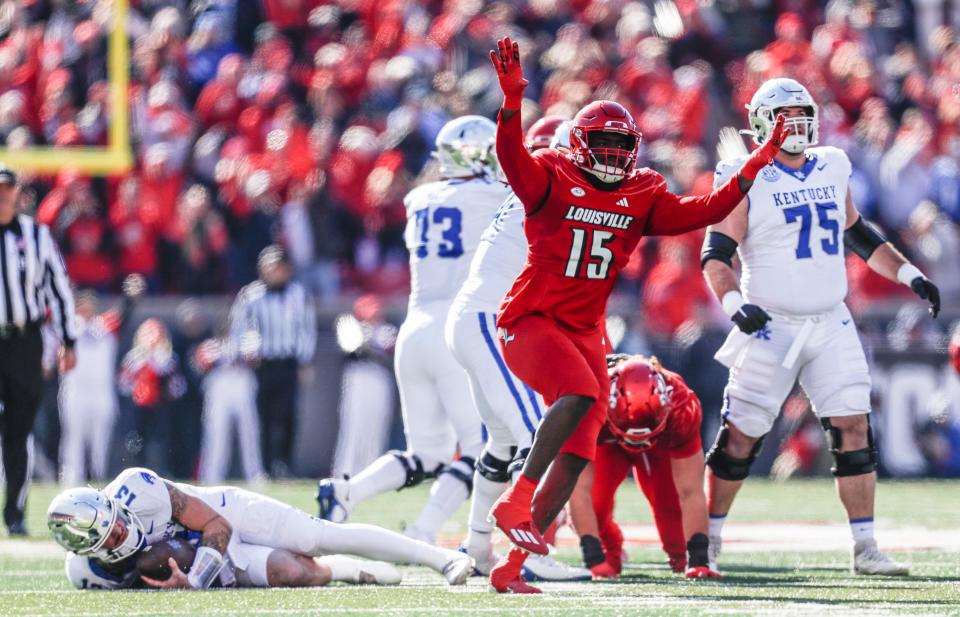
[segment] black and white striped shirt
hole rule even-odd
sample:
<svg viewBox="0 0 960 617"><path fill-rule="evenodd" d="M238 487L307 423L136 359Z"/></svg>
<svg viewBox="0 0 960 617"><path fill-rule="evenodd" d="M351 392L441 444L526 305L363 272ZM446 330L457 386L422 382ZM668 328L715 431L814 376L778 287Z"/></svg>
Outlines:
<svg viewBox="0 0 960 617"><path fill-rule="evenodd" d="M315 351L317 335L315 305L301 284L290 282L283 289L271 290L263 282L258 280L244 287L239 293L231 310L231 344L247 350L244 354L270 360L295 358L300 364L310 363ZM249 347L253 344L258 347L257 353L250 354ZM250 336L256 334L252 343Z"/></svg>
<svg viewBox="0 0 960 617"><path fill-rule="evenodd" d="M0 327L13 327L21 328L44 321L48 306L51 312L52 323L61 340L68 346L72 346L77 336L74 301L63 260L47 226L38 223L27 215L18 214L6 225L0 225L0 316Z"/></svg>

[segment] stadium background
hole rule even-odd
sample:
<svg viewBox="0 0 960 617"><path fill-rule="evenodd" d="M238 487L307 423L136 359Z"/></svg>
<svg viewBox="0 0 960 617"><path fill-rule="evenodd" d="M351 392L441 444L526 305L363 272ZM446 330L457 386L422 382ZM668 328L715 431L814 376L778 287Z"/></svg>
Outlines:
<svg viewBox="0 0 960 617"><path fill-rule="evenodd" d="M908 290L881 279L850 258L850 303L871 354L884 473L899 475L960 475L960 385L945 363L947 334L960 298L960 51L956 40L960 9L941 2L677 1L638 2L575 0L404 2L282 0L132 1L125 24L129 42L129 132L120 136L132 147L132 167L119 156L97 174L85 173L72 147L117 147L108 49L111 2L8 0L0 3L0 138L7 146L0 160L12 160L38 146L55 147L35 170L23 169L25 207L54 230L75 284L111 296L131 272L145 276L149 291L124 334L120 355L129 348L132 330L149 315L168 322L193 394L202 376L190 375L193 347L223 322L231 293L254 278L257 252L274 240L288 247L300 279L316 294L321 332L313 379L303 390L294 473L314 476L329 470L336 431L340 368L349 358L336 344L333 322L362 293L381 297L391 322L402 321L408 280L402 238L404 193L436 172L428 159L434 136L446 120L468 112L493 117L501 100L485 55L494 39L507 33L524 46L529 86L524 111L526 125L544 113L569 115L595 97L620 100L632 111L644 134L642 159L665 176L676 193L709 191L719 128L745 126L744 104L762 80L783 74L803 81L821 106L820 142L845 148L854 163L854 199L941 288L946 309L938 322L929 321ZM611 306L623 350L657 353L698 391L711 418L719 407L724 371L710 359L728 325L705 287L697 265L701 234L644 242L623 275ZM781 448L800 463L798 473L823 473L822 434L797 396L767 446L762 469L793 470L787 459L772 463ZM163 409L159 421L184 439L169 439L169 470L181 477L193 475L199 442L202 400L196 394ZM128 428L132 407L123 395L113 441L111 472L135 458ZM56 385L53 381L37 430L41 448L55 461L57 428ZM706 423L707 444L717 425Z"/></svg>

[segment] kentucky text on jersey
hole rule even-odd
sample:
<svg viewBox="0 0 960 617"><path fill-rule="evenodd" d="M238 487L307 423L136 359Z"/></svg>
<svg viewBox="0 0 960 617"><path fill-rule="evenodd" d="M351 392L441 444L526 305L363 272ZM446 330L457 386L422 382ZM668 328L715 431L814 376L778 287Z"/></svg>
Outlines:
<svg viewBox="0 0 960 617"><path fill-rule="evenodd" d="M793 191L776 192L772 193L773 200L776 206L788 206L808 203L813 200L820 201L837 201L837 189L835 185L824 186L800 189Z"/></svg>
<svg viewBox="0 0 960 617"><path fill-rule="evenodd" d="M570 205L564 218L567 220L583 222L589 224L616 229L626 230L636 217L628 215L601 211L588 208Z"/></svg>

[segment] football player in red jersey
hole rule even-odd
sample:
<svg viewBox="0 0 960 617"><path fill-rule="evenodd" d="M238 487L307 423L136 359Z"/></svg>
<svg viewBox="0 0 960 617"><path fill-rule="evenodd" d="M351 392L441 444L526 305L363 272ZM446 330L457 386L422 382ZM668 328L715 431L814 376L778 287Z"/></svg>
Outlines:
<svg viewBox="0 0 960 617"><path fill-rule="evenodd" d="M757 149L732 179L706 196L679 197L667 191L665 180L653 170L634 168L641 136L630 114L619 103L598 100L584 107L574 118L569 152L548 148L530 154L524 146L519 111L526 82L520 66L518 44L505 37L490 55L504 95L496 139L497 154L509 183L524 206L528 254L526 264L501 306L497 323L506 362L515 375L541 394L551 406L542 421L519 479L495 504L490 515L516 547L490 572L491 585L499 592L538 593L522 579L521 568L528 551L546 555L548 549L541 535L567 501L585 464L594 458L597 437L606 417L608 382L602 321L617 272L623 267L643 235L677 235L721 220L742 200L759 171L773 160L783 138L783 118L779 118L769 140Z"/></svg>
<svg viewBox="0 0 960 617"><path fill-rule="evenodd" d="M663 368L656 358L615 354L607 357L611 382L608 419L600 434L594 466L584 472L571 503L573 523L579 535L585 563L596 578L618 577L622 569L623 535L613 516L615 493L632 467L635 480L650 504L662 544L672 570L692 578L720 578L719 574L708 567L708 525L706 499L704 491L704 458L700 436L702 409L698 398L679 375ZM583 490L589 499L587 503L575 498Z"/></svg>

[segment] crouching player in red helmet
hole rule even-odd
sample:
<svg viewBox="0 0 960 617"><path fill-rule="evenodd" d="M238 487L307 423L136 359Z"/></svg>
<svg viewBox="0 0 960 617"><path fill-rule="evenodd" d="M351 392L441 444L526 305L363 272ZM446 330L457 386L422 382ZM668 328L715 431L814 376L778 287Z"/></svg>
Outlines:
<svg viewBox="0 0 960 617"><path fill-rule="evenodd" d="M700 436L702 413L700 401L679 375L663 368L655 357L615 354L607 357L611 384L608 419L599 437L591 488L589 472L585 472L570 503L573 522L579 535L584 561L596 579L619 576L622 567L623 535L613 516L615 494L630 470L650 505L663 549L667 553L671 569L690 578L720 578L720 574L708 567L708 524L706 500L704 490L704 458Z"/></svg>

